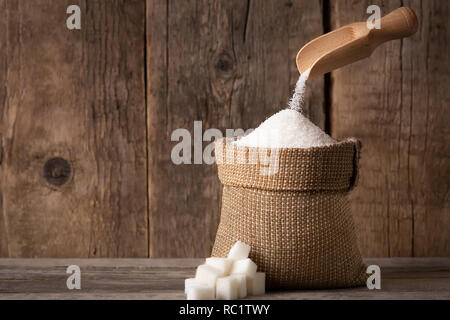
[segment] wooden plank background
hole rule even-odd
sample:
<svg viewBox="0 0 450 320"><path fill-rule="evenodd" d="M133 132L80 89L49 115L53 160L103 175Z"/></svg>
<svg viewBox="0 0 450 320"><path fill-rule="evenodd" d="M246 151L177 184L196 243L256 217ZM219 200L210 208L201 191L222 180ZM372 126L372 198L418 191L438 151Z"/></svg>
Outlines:
<svg viewBox="0 0 450 320"><path fill-rule="evenodd" d="M145 4L141 1L52 1L46 0L24 1L10 1L0 0L0 10L3 15L1 37L1 133L2 160L1 169L0 255L12 257L93 257L102 256L125 257L148 257L148 227L146 173L145 71L143 67L145 59ZM82 12L82 29L77 32L66 28L66 8L72 4L80 5ZM51 184L44 176L44 165L55 156L65 159L72 169L69 174L57 163L49 167L49 174L57 180L67 176L68 180L62 185Z"/></svg>
<svg viewBox="0 0 450 320"><path fill-rule="evenodd" d="M430 0L340 1L272 0L197 0L183 1L161 0L106 1L98 0L18 0L12 1L0 0L0 10L5 14L0 24L0 124L1 146L0 189L0 257L202 257L210 254L219 219L221 190L215 166L206 164L174 165L170 158L172 147L171 132L183 127L193 135L194 120L201 120L203 129L254 128L263 120L286 105L298 76L294 57L302 45L325 32L351 22L367 19L366 9L369 4L380 4L383 14L402 5L411 6L419 16L420 30L413 38L391 42L378 49L371 58L336 71L324 78L310 81L306 101L307 111L313 121L336 137L353 136L360 138L363 144L360 185L351 195L362 252L364 256L450 256L449 198L450 166L449 116L444 109L449 103L450 64L449 60L450 32L447 25L449 6L446 1ZM82 31L69 31L65 26L69 4L79 4L82 12Z"/></svg>
<svg viewBox="0 0 450 320"><path fill-rule="evenodd" d="M227 128L252 128L257 126L261 121L286 105L298 76L294 60L299 47L308 40L322 34L322 13L319 1L305 1L281 2L276 0L264 1L236 1L188 1L178 2L148 1L148 44L149 180L150 226L150 252L153 257L205 256L210 254L219 220L221 189L215 165L174 165L171 160L171 149L177 142L170 142L171 134L177 128L186 128L193 134L194 120L202 120L203 130L213 127L223 131ZM308 97L308 105L317 123L323 124L323 81L316 81Z"/></svg>
<svg viewBox="0 0 450 320"><path fill-rule="evenodd" d="M409 6L417 13L420 24L417 35L400 41L392 41L377 49L371 58L348 66L332 73L331 133L334 137L355 136L362 140L363 148L361 163L361 177L359 185L351 195L352 210L356 220L361 250L365 256L450 256L450 200L449 196L450 176L450 116L446 110L450 104L450 30L448 25L449 5L447 1L349 1L331 1L332 29L359 19L364 20L366 7L371 4L379 4L383 12L388 12L402 5Z"/></svg>

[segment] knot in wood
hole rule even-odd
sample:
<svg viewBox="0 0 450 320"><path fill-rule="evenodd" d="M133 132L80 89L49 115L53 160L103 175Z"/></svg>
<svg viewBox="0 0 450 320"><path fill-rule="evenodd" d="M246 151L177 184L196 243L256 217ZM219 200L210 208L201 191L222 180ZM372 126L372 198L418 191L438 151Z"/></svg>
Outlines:
<svg viewBox="0 0 450 320"><path fill-rule="evenodd" d="M217 69L222 72L228 72L232 70L233 68L233 62L231 58L226 54L221 54L216 63L216 69Z"/></svg>
<svg viewBox="0 0 450 320"><path fill-rule="evenodd" d="M58 186L65 184L69 180L71 172L71 167L69 163L64 159L59 157L49 159L44 166L44 178L51 184Z"/></svg>

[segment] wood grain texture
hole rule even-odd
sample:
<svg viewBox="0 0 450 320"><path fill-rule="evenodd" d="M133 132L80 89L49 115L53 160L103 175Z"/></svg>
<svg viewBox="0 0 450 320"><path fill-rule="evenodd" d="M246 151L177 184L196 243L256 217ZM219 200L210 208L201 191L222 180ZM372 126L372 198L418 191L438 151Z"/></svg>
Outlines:
<svg viewBox="0 0 450 320"><path fill-rule="evenodd" d="M203 130L216 127L224 133L226 128L254 128L267 117L286 106L298 76L295 63L295 55L303 44L322 33L322 13L319 1L240 1L175 1L147 0L148 102L150 237L150 253L152 257L171 257L204 256L210 254L219 220L221 190L215 165L174 165L171 160L171 151L176 142L171 142L171 133L177 128L186 128L193 134L193 120L202 120ZM324 126L323 78L312 82L306 101L307 111L318 125ZM205 141L203 148L210 143Z"/></svg>
<svg viewBox="0 0 450 320"><path fill-rule="evenodd" d="M0 119L2 158L0 173L1 185L0 256L13 257L148 257L148 225L146 179L146 137L145 110L145 1L51 1L47 0L25 1L2 1L0 5L3 16L0 35L0 96L1 106ZM72 4L79 4L82 12L82 27L80 31L69 31L66 26L66 8ZM67 181L61 185L53 184L44 178L44 167L48 160L56 157L65 159L69 165L70 175L57 165L58 161L50 163L49 176L59 180L64 174Z"/></svg>
<svg viewBox="0 0 450 320"><path fill-rule="evenodd" d="M417 13L419 21L419 32L411 38L389 42L377 49L370 58L333 72L332 81L331 131L334 137L354 136L362 140L361 175L359 185L351 195L352 209L355 216L363 256L450 256L450 200L448 194L450 179L450 148L449 113L445 111L450 102L450 64L448 59L450 50L450 30L448 25L449 5L446 1L413 1L331 1L332 29L369 16L364 13L369 4L379 4L384 14L402 5L409 6Z"/></svg>
<svg viewBox="0 0 450 320"><path fill-rule="evenodd" d="M197 264L203 263L201 259L0 259L0 299L163 299L186 299L183 291L185 278L193 276ZM381 290L369 290L364 287L347 289L274 291L262 296L248 297L247 299L399 299L450 299L450 258L394 258L392 259L366 259L364 263L379 265L381 269ZM71 264L79 265L81 272L81 290L68 290L66 286L66 268Z"/></svg>

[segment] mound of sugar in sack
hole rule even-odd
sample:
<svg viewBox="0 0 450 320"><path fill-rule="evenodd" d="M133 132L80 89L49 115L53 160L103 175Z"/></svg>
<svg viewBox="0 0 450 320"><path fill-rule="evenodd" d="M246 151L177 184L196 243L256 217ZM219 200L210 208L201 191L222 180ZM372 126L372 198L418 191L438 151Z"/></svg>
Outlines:
<svg viewBox="0 0 450 320"><path fill-rule="evenodd" d="M297 111L292 109L285 109L275 114L263 122L259 127L249 134L232 143L239 146L270 148L304 148L324 146L336 143L336 141L315 125L307 118Z"/></svg>
<svg viewBox="0 0 450 320"><path fill-rule="evenodd" d="M331 145L337 142L329 136L302 114L303 110L303 101L306 85L306 80L310 71L305 71L299 78L293 95L289 103L289 108L279 112L267 119L256 129L248 135L233 143L239 146L274 148L302 148L317 147Z"/></svg>

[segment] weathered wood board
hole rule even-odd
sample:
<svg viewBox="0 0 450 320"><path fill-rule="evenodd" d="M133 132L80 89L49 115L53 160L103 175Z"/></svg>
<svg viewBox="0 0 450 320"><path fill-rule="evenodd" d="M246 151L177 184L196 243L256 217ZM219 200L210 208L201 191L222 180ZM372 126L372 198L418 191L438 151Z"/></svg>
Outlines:
<svg viewBox="0 0 450 320"><path fill-rule="evenodd" d="M450 180L450 117L446 109L450 103L450 31L448 25L449 3L440 0L338 1L216 0L180 1L158 0L34 0L0 1L0 102L0 257L196 257L209 255L219 220L221 189L215 166L202 162L202 152L211 142L201 140L206 129L217 128L224 134L226 129L251 128L286 105L298 76L294 57L303 44L326 31L367 17L366 10L370 4L379 4L383 15L402 5L411 6L419 16L419 32L411 38L390 42L377 49L371 58L333 72L330 78L313 80L308 84L306 110L314 122L337 137L354 136L363 142L359 187L350 195L363 256L450 256L450 201L448 195ZM185 128L191 135L192 163L196 153L201 164L175 165L171 159L171 150L179 141L171 141L172 131ZM67 6L79 4L82 14L82 27L80 31L66 29ZM194 120L202 120L202 131L195 136L200 142L194 150Z"/></svg>
<svg viewBox="0 0 450 320"><path fill-rule="evenodd" d="M145 1L52 1L46 0L24 1L10 1L0 0L0 9L2 13L0 36L0 113L1 157L0 176L1 182L0 257L148 257L148 221L146 177L147 167L146 159L145 84ZM67 7L75 3L81 7L81 30L70 30L66 27Z"/></svg>
<svg viewBox="0 0 450 320"><path fill-rule="evenodd" d="M402 5L409 6L417 13L420 25L418 33L410 38L390 42L377 49L370 58L343 68L332 73L331 131L334 137L354 136L362 140L361 174L358 187L352 194L351 199L363 256L450 256L450 200L448 191L450 184L450 115L447 109L450 104L450 29L448 23L450 9L448 1L391 1L331 1L331 25L333 29L354 21L367 19L366 9L371 3L380 5L383 15Z"/></svg>
<svg viewBox="0 0 450 320"><path fill-rule="evenodd" d="M0 259L0 299L163 299L185 299L184 290L184 279L193 276L196 266L202 263L202 259ZM269 292L265 295L246 298L250 299L340 299L450 299L450 259L438 258L394 258L392 259L366 259L365 263L379 265L381 269L381 290L369 290L365 287L345 289L321 290L297 290ZM66 284L67 277L66 268L72 264L79 265L81 273L81 290L68 290Z"/></svg>
<svg viewBox="0 0 450 320"><path fill-rule="evenodd" d="M171 150L178 142L171 142L171 134L175 129L186 128L192 135L192 145L194 145L193 127L195 120L201 120L203 129L217 128L225 135L225 129L254 128L267 117L286 106L298 77L294 57L302 45L322 33L322 12L319 1L240 1L157 1L147 0L148 103L150 233L150 253L152 257L175 257L204 256L210 254L219 220L221 190L215 165L199 164L190 164L175 165L171 160ZM306 102L308 112L317 124L324 126L324 116L323 79L312 82ZM204 148L211 142L204 142Z"/></svg>

